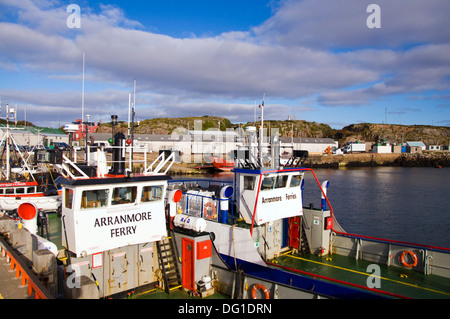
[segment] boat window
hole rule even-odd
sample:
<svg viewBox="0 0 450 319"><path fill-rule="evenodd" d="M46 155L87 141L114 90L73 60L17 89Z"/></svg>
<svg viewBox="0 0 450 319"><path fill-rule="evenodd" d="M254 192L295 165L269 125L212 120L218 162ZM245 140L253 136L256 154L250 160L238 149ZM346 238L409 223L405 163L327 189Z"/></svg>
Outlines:
<svg viewBox="0 0 450 319"><path fill-rule="evenodd" d="M256 177L254 176L243 176L244 180L244 190L254 190L255 181Z"/></svg>
<svg viewBox="0 0 450 319"><path fill-rule="evenodd" d="M137 192L137 188L138 187L135 186L131 187L118 187L113 189L113 197L111 203L113 205L118 205L123 204L134 203L136 199Z"/></svg>
<svg viewBox="0 0 450 319"><path fill-rule="evenodd" d="M273 187L275 183L276 177L265 177L262 182L261 185L261 189L262 191L267 190L273 189Z"/></svg>
<svg viewBox="0 0 450 319"><path fill-rule="evenodd" d="M4 194L4 189L0 189L0 194Z"/></svg>
<svg viewBox="0 0 450 319"><path fill-rule="evenodd" d="M276 183L275 188L282 188L286 187L288 178L288 175L279 175L277 178L277 179Z"/></svg>
<svg viewBox="0 0 450 319"><path fill-rule="evenodd" d="M302 178L302 176L298 175L293 175L291 179L290 186L291 187L296 187L300 186Z"/></svg>
<svg viewBox="0 0 450 319"><path fill-rule="evenodd" d="M86 209L104 207L107 205L107 201L109 192L109 190L105 189L103 190L93 190L83 191L82 195L81 208Z"/></svg>
<svg viewBox="0 0 450 319"><path fill-rule="evenodd" d="M35 187L28 187L27 190L27 194L35 193Z"/></svg>
<svg viewBox="0 0 450 319"><path fill-rule="evenodd" d="M16 194L25 194L25 189L23 188L16 188Z"/></svg>
<svg viewBox="0 0 450 319"><path fill-rule="evenodd" d="M6 191L6 194L14 194L14 189L9 188L9 189L4 190Z"/></svg>
<svg viewBox="0 0 450 319"><path fill-rule="evenodd" d="M71 189L65 189L65 207L71 209L72 209L73 197L73 190Z"/></svg>
<svg viewBox="0 0 450 319"><path fill-rule="evenodd" d="M163 186L144 186L142 192L141 198L141 202L159 201L162 199L163 195Z"/></svg>

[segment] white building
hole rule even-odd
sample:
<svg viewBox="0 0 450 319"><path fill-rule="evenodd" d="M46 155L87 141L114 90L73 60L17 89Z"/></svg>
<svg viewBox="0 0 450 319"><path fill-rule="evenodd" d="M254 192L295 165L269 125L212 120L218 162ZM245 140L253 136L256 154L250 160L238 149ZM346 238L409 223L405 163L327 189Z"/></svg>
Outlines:
<svg viewBox="0 0 450 319"><path fill-rule="evenodd" d="M54 143L68 143L68 135L58 129L43 128L30 126L26 127L21 126L15 127L10 127L10 132L18 146L26 146L31 147L35 146L40 145L48 146ZM0 125L0 139L3 138L6 131L6 125Z"/></svg>
<svg viewBox="0 0 450 319"><path fill-rule="evenodd" d="M187 162L194 160L194 162L202 162L204 158L211 155L218 156L226 156L238 149L238 146L246 145L245 133L237 131L216 131L212 130L200 131L187 131L181 132L175 132L170 135L134 134L134 145L143 147L148 152L158 152L161 150L177 150L181 152L182 161ZM305 150L312 154L323 154L328 147L337 148L338 142L328 138L284 138L280 138L281 144L281 154L292 154L292 150ZM103 143L108 144L108 140L112 137L112 133L96 133L90 134L94 139L94 143ZM263 152L268 152L268 138L264 138Z"/></svg>

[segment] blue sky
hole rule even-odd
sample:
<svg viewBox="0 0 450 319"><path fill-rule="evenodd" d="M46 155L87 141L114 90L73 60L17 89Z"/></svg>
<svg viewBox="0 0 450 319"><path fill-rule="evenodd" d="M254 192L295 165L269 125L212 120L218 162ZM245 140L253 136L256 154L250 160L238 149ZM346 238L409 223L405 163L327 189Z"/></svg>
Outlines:
<svg viewBox="0 0 450 319"><path fill-rule="evenodd" d="M448 0L413 1L405 0L334 0L146 1L0 0L0 92L3 118L5 102L18 106L19 121L27 114L27 119L37 125L58 127L81 117L82 55L86 54L85 91L85 114L90 114L92 120L108 121L111 114L118 114L120 119L127 120L128 98L136 79L136 113L138 118L172 117L214 115L227 117L235 123L253 121L255 103L259 105L265 92L264 119L283 120L289 118L325 123L337 129L350 124L361 122L450 126L450 29L447 22L450 4ZM67 19L70 15L66 10L69 4L79 4L81 28L68 28ZM367 21L372 12L367 12L367 7L374 3L380 7L380 28L368 28Z"/></svg>

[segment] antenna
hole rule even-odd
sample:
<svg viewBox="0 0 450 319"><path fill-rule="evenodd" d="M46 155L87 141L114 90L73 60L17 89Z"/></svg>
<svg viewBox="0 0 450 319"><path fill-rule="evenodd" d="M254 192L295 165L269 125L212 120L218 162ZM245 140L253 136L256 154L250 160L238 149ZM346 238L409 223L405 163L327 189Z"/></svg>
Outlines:
<svg viewBox="0 0 450 319"><path fill-rule="evenodd" d="M82 114L81 116L83 122L84 120L84 96L85 78L85 52L83 52L83 65L82 82Z"/></svg>
<svg viewBox="0 0 450 319"><path fill-rule="evenodd" d="M263 151L264 125L264 107L265 93L264 91L262 103L260 107L261 107L261 125L259 137L259 155L261 166L263 162Z"/></svg>

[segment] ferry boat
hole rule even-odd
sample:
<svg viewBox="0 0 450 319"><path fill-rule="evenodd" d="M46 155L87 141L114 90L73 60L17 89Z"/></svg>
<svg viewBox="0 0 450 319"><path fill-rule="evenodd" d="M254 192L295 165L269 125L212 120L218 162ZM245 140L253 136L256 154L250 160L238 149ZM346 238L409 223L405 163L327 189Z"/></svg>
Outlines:
<svg viewBox="0 0 450 319"><path fill-rule="evenodd" d="M255 297L255 291L262 290L265 297L274 298L298 298L299 292L284 295L281 286L295 287L305 293L314 291L316 297L343 298L450 298L450 249L365 236L347 233L339 224L327 196L329 181L319 182L313 170L300 166L307 154L301 151L296 151L284 167L279 165L279 148L274 144L268 157L276 164L268 168L262 165L252 147L236 156L236 166L232 180L221 181L213 180L169 180L169 190L182 190L183 196L176 209L183 212L185 221L201 219L205 221L204 232L213 234L214 245L221 259L232 270L259 277L260 282L246 282L243 296L249 298ZM321 205L315 208L304 204L305 174L311 174ZM185 225L175 220L175 225L181 227ZM250 142L255 137L249 136Z"/></svg>
<svg viewBox="0 0 450 319"><path fill-rule="evenodd" d="M177 291L204 298L217 294L234 299L347 298L357 299L388 298L450 298L450 249L382 239L346 233L339 224L327 196L328 180L320 183L313 170L300 166L306 153L297 151L285 167L279 167L279 148L275 142L271 146L272 167L263 166L253 147L237 152L232 180L176 180L167 175L173 161L173 153L167 158L165 152L140 173L133 172L131 149L123 133L116 133L112 147L112 165L108 167L105 150L96 148L96 165L74 163L65 158L60 167L62 176L55 181L62 186L61 246L57 275L40 276L46 285L55 288L53 295L59 298L103 298L127 295L152 298L156 293L175 294L181 298L186 296ZM304 205L305 174L311 174L317 185L317 195L321 200L321 208ZM254 140L253 132L249 131L249 140ZM54 287L64 287L61 291Z"/></svg>

